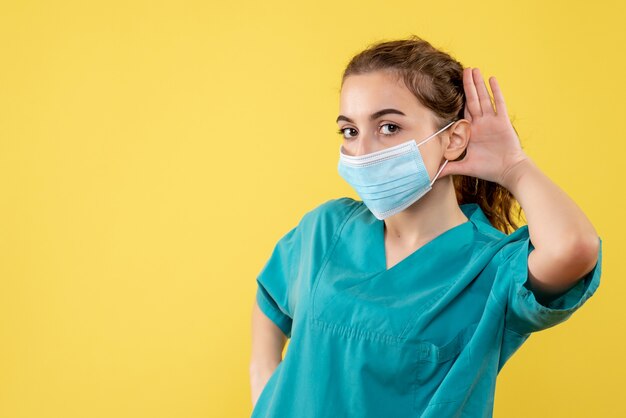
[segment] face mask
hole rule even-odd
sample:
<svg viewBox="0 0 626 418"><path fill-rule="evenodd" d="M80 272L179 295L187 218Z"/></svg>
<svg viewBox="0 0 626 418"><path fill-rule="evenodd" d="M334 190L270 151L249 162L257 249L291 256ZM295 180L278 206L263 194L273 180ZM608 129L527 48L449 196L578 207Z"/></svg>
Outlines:
<svg viewBox="0 0 626 418"><path fill-rule="evenodd" d="M395 146L361 156L352 156L346 155L342 152L343 146L340 146L340 157L338 167L339 174L353 187L370 211L380 220L387 218L403 210L415 202L432 189L432 185L447 163L447 159L443 164L431 182L431 180L418 147L452 125L453 121L427 138L418 143L413 139Z"/></svg>

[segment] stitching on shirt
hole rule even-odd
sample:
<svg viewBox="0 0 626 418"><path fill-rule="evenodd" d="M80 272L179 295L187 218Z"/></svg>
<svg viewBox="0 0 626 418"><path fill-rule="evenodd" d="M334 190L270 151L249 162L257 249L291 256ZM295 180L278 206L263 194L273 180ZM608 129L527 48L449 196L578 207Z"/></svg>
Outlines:
<svg viewBox="0 0 626 418"><path fill-rule="evenodd" d="M352 326L328 322L311 317L311 323L321 329L330 331L331 333L338 334L350 339L354 339L376 341L392 345L398 345L405 342L405 339L392 335L378 333L371 331L354 327Z"/></svg>
<svg viewBox="0 0 626 418"><path fill-rule="evenodd" d="M480 321L468 325L458 332L452 341L443 346L439 346L439 350L444 350L454 347L454 349L445 356L437 359L437 363L448 361L460 355L463 350L467 350L468 354L465 360L469 365L474 361L472 353L470 341L474 338L475 333L480 323ZM455 403L463 400L476 383L476 379L471 381L464 383L462 387L457 386L454 390L458 391L453 399L447 398L437 401L433 401L431 396L427 403L426 408L432 405ZM423 407L418 403L417 392L423 388L416 377L412 386L413 394L414 410L421 410ZM427 360L419 360L416 364L430 362ZM419 373L417 366L414 373Z"/></svg>
<svg viewBox="0 0 626 418"><path fill-rule="evenodd" d="M406 338L405 335L415 328L417 320L421 314L429 308L436 302L440 299L440 296L449 290L456 282L456 279L455 281L447 285L434 295L432 297L428 302L423 304L419 310L415 314L411 316L410 320L407 321L407 323L401 332L399 337Z"/></svg>
<svg viewBox="0 0 626 418"><path fill-rule="evenodd" d="M522 338L526 338L531 334L522 334L516 331L509 328L505 327L504 330L516 335Z"/></svg>
<svg viewBox="0 0 626 418"><path fill-rule="evenodd" d="M261 297L256 298L258 304L263 313L271 319L281 330L287 337L291 337L292 325L292 318L284 313L281 309L276 307L268 299L269 295L261 284L260 292L257 294Z"/></svg>
<svg viewBox="0 0 626 418"><path fill-rule="evenodd" d="M352 217L353 213L362 205L356 204L355 207L350 210L337 229L334 234L332 238L331 243L322 260L321 265L317 273L315 274L314 279L313 288L311 294L311 310L313 317L315 314L315 296L319 283L319 278L324 270L330 258L330 256L334 250L339 238L340 234L348 220Z"/></svg>
<svg viewBox="0 0 626 418"><path fill-rule="evenodd" d="M418 320L420 315L427 309L431 307L440 297L443 294L449 290L461 279L458 275L451 284L445 287L432 298L429 303L425 304L420 310L416 312L400 334L401 337L406 338L406 334L411 332L417 325ZM484 248L479 254L476 258L481 258L490 248ZM481 273L484 269L483 267L477 274L477 275Z"/></svg>
<svg viewBox="0 0 626 418"><path fill-rule="evenodd" d="M502 303L498 298L493 290L493 285L490 291L490 294L496 302L501 308L505 308L506 310L506 304ZM502 251L498 251L495 256L496 260L491 260L496 262L496 270L501 265L502 257Z"/></svg>

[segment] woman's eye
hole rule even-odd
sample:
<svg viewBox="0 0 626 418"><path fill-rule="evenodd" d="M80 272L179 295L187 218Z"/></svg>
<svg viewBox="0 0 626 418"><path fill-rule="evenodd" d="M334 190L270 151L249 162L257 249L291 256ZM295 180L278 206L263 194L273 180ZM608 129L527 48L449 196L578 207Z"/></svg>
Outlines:
<svg viewBox="0 0 626 418"><path fill-rule="evenodd" d="M383 133L387 135L392 135L396 133L400 130L400 127L394 124L388 123L386 124L381 125L381 128L388 127L393 127L393 129L391 129L391 133Z"/></svg>
<svg viewBox="0 0 626 418"><path fill-rule="evenodd" d="M357 135L356 129L349 127L337 130L337 134L343 135L344 139L350 139ZM388 136L396 134L401 128L397 125L390 123L385 124L381 125L381 129L387 128L387 132L380 132Z"/></svg>
<svg viewBox="0 0 626 418"><path fill-rule="evenodd" d="M339 129L337 132L338 134L343 135L343 136L345 139L349 139L352 137L346 136L345 130L346 131L355 131L355 129L351 128L342 128L344 129Z"/></svg>

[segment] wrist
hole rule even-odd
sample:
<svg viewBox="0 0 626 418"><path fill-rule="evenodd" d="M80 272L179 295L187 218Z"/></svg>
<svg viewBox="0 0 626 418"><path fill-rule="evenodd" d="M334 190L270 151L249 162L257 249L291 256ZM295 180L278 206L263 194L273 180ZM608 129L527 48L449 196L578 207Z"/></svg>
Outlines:
<svg viewBox="0 0 626 418"><path fill-rule="evenodd" d="M514 194L523 175L535 167L534 163L528 155L523 155L508 167L503 172L498 183Z"/></svg>

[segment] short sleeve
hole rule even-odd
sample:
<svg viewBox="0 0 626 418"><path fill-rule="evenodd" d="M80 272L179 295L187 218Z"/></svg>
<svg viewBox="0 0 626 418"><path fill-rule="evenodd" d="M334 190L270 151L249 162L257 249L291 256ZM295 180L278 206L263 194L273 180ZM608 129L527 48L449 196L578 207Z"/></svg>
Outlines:
<svg viewBox="0 0 626 418"><path fill-rule="evenodd" d="M311 283L322 263L325 255L338 235L337 233L353 212L362 206L361 202L347 197L342 197L328 200L305 213L296 226L283 235L275 245L269 258L257 276L257 288L256 299L260 308L283 332L290 339L297 298L304 293L300 288Z"/></svg>
<svg viewBox="0 0 626 418"><path fill-rule="evenodd" d="M290 304L290 292L294 284L298 262L302 250L300 237L301 233L301 224L290 230L276 243L270 257L256 278L258 285L256 299L260 308L283 332L287 337L291 337L291 329L293 314Z"/></svg>
<svg viewBox="0 0 626 418"><path fill-rule="evenodd" d="M506 305L505 328L523 335L542 330L556 325L566 320L577 310L594 294L600 283L602 256L602 239L598 237L599 241L598 258L594 267L571 288L546 304L539 303L534 294L530 289L528 279L528 255L535 249L529 237L528 226L526 224L511 234L511 242L507 243L502 254L503 260L498 267L498 274L503 276L509 283Z"/></svg>

